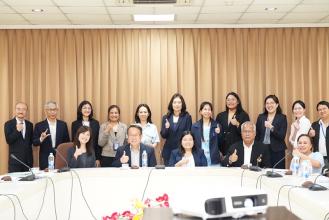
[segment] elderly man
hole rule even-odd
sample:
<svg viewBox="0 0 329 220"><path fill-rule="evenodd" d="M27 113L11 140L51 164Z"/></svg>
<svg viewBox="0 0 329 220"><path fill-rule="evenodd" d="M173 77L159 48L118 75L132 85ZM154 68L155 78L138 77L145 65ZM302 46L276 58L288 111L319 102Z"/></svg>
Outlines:
<svg viewBox="0 0 329 220"><path fill-rule="evenodd" d="M48 167L48 157L50 153L56 154L55 149L59 144L71 141L70 140L68 130L66 122L57 119L58 106L56 102L52 101L48 101L44 106L45 110L46 119L36 124L33 136L33 146L40 146L39 157L39 163L40 169L44 169Z"/></svg>
<svg viewBox="0 0 329 220"><path fill-rule="evenodd" d="M26 120L26 116L28 108L26 103L18 102L15 107L15 117L5 123L4 128L5 135L6 141L9 146L9 155L8 172L19 172L28 171L28 168L23 165L17 161L11 158L10 155L12 154L25 163L29 166L33 166L32 145L33 129L33 125L30 121Z"/></svg>
<svg viewBox="0 0 329 220"><path fill-rule="evenodd" d="M155 157L154 148L148 146L141 143L142 132L142 128L140 126L136 125L130 125L127 130L128 138L128 144L124 146L119 147L116 153L115 158L113 164L114 167L119 167L123 164L129 164L129 166L134 167L141 167L142 165L142 155L144 151L147 153L147 165L148 167L152 167L156 166L156 161Z"/></svg>
<svg viewBox="0 0 329 220"><path fill-rule="evenodd" d="M242 141L236 143L231 145L226 156L221 163L225 166L240 167L243 165L248 165L250 164L254 166L265 167L270 167L270 163L269 152L268 150L262 143L255 141L256 131L256 126L252 122L248 121L243 123L241 127L241 131Z"/></svg>

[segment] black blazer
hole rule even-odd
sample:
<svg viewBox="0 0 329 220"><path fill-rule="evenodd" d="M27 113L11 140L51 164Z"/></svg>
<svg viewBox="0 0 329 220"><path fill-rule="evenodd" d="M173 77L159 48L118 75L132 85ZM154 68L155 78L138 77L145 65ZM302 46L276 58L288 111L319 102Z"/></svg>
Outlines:
<svg viewBox="0 0 329 220"><path fill-rule="evenodd" d="M312 139L313 147L313 151L315 152L319 151L319 136L320 132L325 132L326 136L326 146L327 156L329 156L329 125L326 130L321 131L319 121L320 120L313 122L311 126L315 131L315 135Z"/></svg>
<svg viewBox="0 0 329 220"><path fill-rule="evenodd" d="M217 164L219 164L220 160L219 145L219 140L220 134L217 134L215 131L216 127L217 129L217 125L216 121L212 120L211 121L209 137L209 143L210 153L211 163L212 165ZM202 141L201 134L203 127L201 120L198 121L192 125L191 131L193 134L195 138L195 146L198 148L202 149Z"/></svg>
<svg viewBox="0 0 329 220"><path fill-rule="evenodd" d="M270 143L271 141L270 147L273 152L275 152L284 151L287 147L286 148L285 138L287 130L287 120L286 115L277 113L274 118L272 124L274 127L272 131L271 129L270 136ZM256 126L256 140L262 143L264 139L266 129L265 126L265 122L267 119L267 114L263 113L258 116Z"/></svg>
<svg viewBox="0 0 329 220"><path fill-rule="evenodd" d="M154 149L153 147L150 147L141 143L140 144L140 157L139 162L140 168L142 165L142 154L144 150L146 151L148 158L147 163L148 161L148 167L153 167L157 165L155 156ZM130 145L128 144L118 148L116 153L115 158L112 165L114 166L112 167L121 167L122 165L122 164L120 160L125 150L127 156L129 157L129 161L128 162L130 167L131 165L131 156Z"/></svg>
<svg viewBox="0 0 329 220"><path fill-rule="evenodd" d="M88 122L90 122L90 127L92 131L92 137L91 135L94 150L96 158L96 160L100 160L101 158L101 149L99 145L98 144L98 139L100 126L98 121L94 119L92 119ZM71 128L72 142L73 142L77 131L82 125L82 120L77 120L73 122L72 123Z"/></svg>
<svg viewBox="0 0 329 220"><path fill-rule="evenodd" d="M197 148L192 152L192 153L195 164L195 166L207 166L207 160L204 154L204 153L203 149ZM183 159L183 155L180 150L181 149L176 149L171 152L171 156L170 157L168 166L174 167L176 163Z"/></svg>
<svg viewBox="0 0 329 220"><path fill-rule="evenodd" d="M35 125L35 128L33 136L33 145L36 146L40 146L39 157L39 166L42 170L48 167L48 157L50 153L52 153L56 156L56 153L52 146L52 141L51 136L48 136L41 144L40 141L40 137L41 133L48 129L47 134L51 133L50 132L49 125L47 119L45 120L40 122ZM56 138L55 149L60 143L65 143L70 141L68 130L66 122L59 120L57 120L56 129Z"/></svg>
<svg viewBox="0 0 329 220"><path fill-rule="evenodd" d="M240 124L238 128L237 126L230 124L232 123L228 124L228 113L229 112L226 111L219 113L216 118L217 124L218 122L221 126L221 135L220 142L219 147L220 145L220 151L224 154L222 155L226 155L227 151L232 144L237 142L242 141L241 134L241 125L245 122L250 120L248 114L244 111L240 112L235 115L236 119Z"/></svg>
<svg viewBox="0 0 329 220"><path fill-rule="evenodd" d="M243 142L241 141L239 142L234 144L229 148L228 153L225 157L222 162L224 167L225 166L240 167L243 165L244 161L244 149ZM256 141L255 141L253 146L252 148L250 161L252 165L257 166L257 158L258 158L262 159L260 163L258 163L258 166L263 168L267 168L271 167L270 158L269 152L267 147L261 143ZM229 159L230 155L234 153L234 152L236 148L237 152L238 159L235 163L229 164Z"/></svg>
<svg viewBox="0 0 329 220"><path fill-rule="evenodd" d="M87 153L84 153L78 156L77 159L74 156L76 149L76 148L77 147L73 146L67 149L67 161L70 168L87 168L94 167L96 166L95 161L95 156L93 151L92 154L88 155Z"/></svg>
<svg viewBox="0 0 329 220"><path fill-rule="evenodd" d="M180 139L184 131L191 130L192 120L190 115L187 111L184 115L179 116L178 123L177 121L176 130L174 127L173 119L173 115L170 115L169 119L168 116L166 115L165 114L162 118L162 124L160 133L163 138L166 139L162 152L162 157L167 161L169 160L170 156L172 150L177 149L180 145ZM168 129L165 127L166 119L168 119L170 126Z"/></svg>
<svg viewBox="0 0 329 220"><path fill-rule="evenodd" d="M25 137L24 139L22 133L17 131L16 126L17 122L15 117L5 123L4 127L4 131L7 144L9 145L9 172L15 172L17 171L13 168L16 166L20 164L15 160L10 157L10 153L14 155L19 159L26 163L28 166L32 167L33 165L32 144L33 132L33 125L30 121L26 120L25 121L26 130L25 133ZM28 170L27 168L23 170ZM21 170L16 170L19 171L23 171Z"/></svg>

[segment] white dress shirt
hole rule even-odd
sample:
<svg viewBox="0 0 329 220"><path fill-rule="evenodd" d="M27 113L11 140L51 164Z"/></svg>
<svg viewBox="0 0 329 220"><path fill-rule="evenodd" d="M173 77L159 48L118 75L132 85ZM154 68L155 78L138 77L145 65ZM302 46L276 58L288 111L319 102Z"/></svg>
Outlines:
<svg viewBox="0 0 329 220"><path fill-rule="evenodd" d="M322 120L320 120L319 123L320 127L319 134L319 151L323 156L327 156L328 154L327 150L326 149L326 137L327 133L326 135L327 125L326 127Z"/></svg>
<svg viewBox="0 0 329 220"><path fill-rule="evenodd" d="M243 143L244 149L244 163L242 164L247 165L251 164L251 160L250 162L251 158L252 148L254 143L252 143L249 147Z"/></svg>
<svg viewBox="0 0 329 220"><path fill-rule="evenodd" d="M23 124L23 130L21 131L22 133L23 138L25 138L26 128L25 120L21 120L16 117L17 124Z"/></svg>
<svg viewBox="0 0 329 220"><path fill-rule="evenodd" d="M49 127L50 131L49 131L51 135L50 135L52 142L52 147L55 148L56 144L56 134L57 120L54 122L50 122L47 118L47 120Z"/></svg>

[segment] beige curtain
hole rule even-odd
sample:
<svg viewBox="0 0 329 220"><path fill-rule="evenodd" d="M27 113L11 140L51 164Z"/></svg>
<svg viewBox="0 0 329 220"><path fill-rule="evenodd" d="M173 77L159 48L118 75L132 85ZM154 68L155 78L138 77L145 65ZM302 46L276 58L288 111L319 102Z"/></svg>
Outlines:
<svg viewBox="0 0 329 220"><path fill-rule="evenodd" d="M254 122L263 108L263 98L269 94L275 94L279 97L283 110L287 115L290 123L292 119L291 105L294 100L301 99L307 103L307 115L312 120L317 119L316 104L321 99L329 100L329 93L327 89L329 82L329 28L271 28L267 29L131 29L79 30L0 30L0 89L1 93L0 130L0 173L7 172L8 146L4 140L3 123L13 117L15 102L24 100L29 106L29 119L34 123L44 119L43 104L48 100L56 100L60 106L59 117L67 122L69 127L76 116L76 108L80 101L87 99L93 103L96 119L103 123L107 117L107 109L110 104L117 104L122 108L121 120L128 124L132 122L136 106L143 101L151 106L154 123L160 128L161 115L165 113L171 95L177 91L183 94L194 121L198 119L198 107L203 100L210 100L214 105L214 114L224 110L226 93L233 90L240 94L244 108L248 111Z"/></svg>

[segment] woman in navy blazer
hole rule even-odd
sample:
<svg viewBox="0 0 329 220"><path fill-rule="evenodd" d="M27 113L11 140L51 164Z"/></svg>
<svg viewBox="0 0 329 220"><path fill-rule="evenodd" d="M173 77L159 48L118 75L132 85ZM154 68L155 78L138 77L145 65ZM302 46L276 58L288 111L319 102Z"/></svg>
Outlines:
<svg viewBox="0 0 329 220"><path fill-rule="evenodd" d="M82 101L79 105L77 111L77 120L76 120L72 123L71 130L72 140L73 142L76 135L77 130L82 126L86 126L91 128L92 132L91 142L92 141L93 142L93 146L96 158L96 166L98 167L100 166L101 154L101 149L98 144L98 139L100 126L98 121L93 118L93 111L92 104L88 101Z"/></svg>
<svg viewBox="0 0 329 220"><path fill-rule="evenodd" d="M184 131L182 135L180 142L181 143L179 148L172 151L170 157L169 161L168 166L183 167L208 166L207 165L207 160L202 149L195 146L195 139L193 135L190 131Z"/></svg>
<svg viewBox="0 0 329 220"><path fill-rule="evenodd" d="M201 119L193 124L191 130L195 138L195 146L198 148L203 149L205 155L207 159L208 166L213 165L219 164L220 162L219 142L220 126L212 117L213 105L209 102L202 102L200 106L199 112L202 117Z"/></svg>
<svg viewBox="0 0 329 220"><path fill-rule="evenodd" d="M274 95L270 95L265 98L264 105L264 112L258 116L256 126L256 139L269 147L271 162L272 167L280 160L285 157L285 151L286 147L285 138L287 130L287 120L286 115L282 114L282 111L279 103L279 99ZM285 160L283 160L278 164L276 165L276 169L277 168L285 169Z"/></svg>
<svg viewBox="0 0 329 220"><path fill-rule="evenodd" d="M163 147L162 156L164 160L164 165L168 165L170 155L173 150L177 149L180 144L180 137L182 136L183 132L191 129L192 121L190 114L186 110L186 105L184 99L182 95L176 92L172 97L168 105L168 113L162 117L162 125L160 133L163 138L165 139L165 143Z"/></svg>

